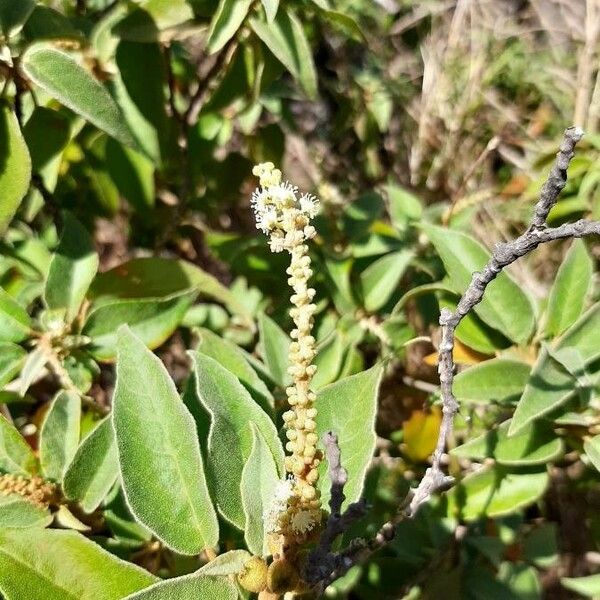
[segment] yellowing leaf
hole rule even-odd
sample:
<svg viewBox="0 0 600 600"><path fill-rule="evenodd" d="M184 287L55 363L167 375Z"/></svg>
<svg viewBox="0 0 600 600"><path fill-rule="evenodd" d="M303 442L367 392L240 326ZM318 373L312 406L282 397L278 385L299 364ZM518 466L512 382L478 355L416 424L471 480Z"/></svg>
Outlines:
<svg viewBox="0 0 600 600"><path fill-rule="evenodd" d="M426 460L435 448L439 432L441 421L441 410L435 406L430 412L426 412L418 410L413 412L408 420L404 422L403 427L404 440L405 444L404 453L411 459L415 461L422 461Z"/></svg>

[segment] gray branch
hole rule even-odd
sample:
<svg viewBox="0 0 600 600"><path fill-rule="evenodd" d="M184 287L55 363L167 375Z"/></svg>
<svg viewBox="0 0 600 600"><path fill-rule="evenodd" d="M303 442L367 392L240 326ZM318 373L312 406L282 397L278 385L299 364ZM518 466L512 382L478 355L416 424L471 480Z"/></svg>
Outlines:
<svg viewBox="0 0 600 600"><path fill-rule="evenodd" d="M417 487L410 492L394 518L384 524L372 540L357 539L353 541L348 548L337 554L331 554L332 542L347 524L342 523L344 516L340 516L340 509L344 499L343 490L347 475L340 463L340 455L336 437L329 433L325 442L332 484L331 514L317 549L311 553L307 566L307 581L312 583L321 582L317 589L321 590L394 538L397 524L405 519L414 517L421 506L429 500L432 495L451 486L454 479L444 474L441 464L447 441L452 432L454 419L459 407L453 393L454 365L453 352L456 329L464 317L480 303L487 287L503 269L534 250L541 244L561 239L578 238L590 235L600 235L600 222L583 220L553 228L546 226L549 212L556 202L567 181L567 170L574 153L575 146L584 134L580 128L568 128L565 134L554 164L542 189L529 227L525 233L510 242L496 244L490 259L481 272L475 272L467 289L459 301L454 312L443 308L440 315L441 335L438 365L443 415L436 447L432 456L432 464Z"/></svg>
<svg viewBox="0 0 600 600"><path fill-rule="evenodd" d="M323 434L323 442L328 463L328 469L331 485L331 493L329 502L330 512L324 529L320 536L317 546L308 556L305 571L305 580L310 584L318 584L328 580L332 574L340 569L342 562L342 555L332 552L332 546L337 537L349 529L352 523L364 516L366 512L366 503L362 501L350 504L344 513L341 508L345 499L344 487L347 482L347 472L341 464L341 454L337 437L332 431Z"/></svg>

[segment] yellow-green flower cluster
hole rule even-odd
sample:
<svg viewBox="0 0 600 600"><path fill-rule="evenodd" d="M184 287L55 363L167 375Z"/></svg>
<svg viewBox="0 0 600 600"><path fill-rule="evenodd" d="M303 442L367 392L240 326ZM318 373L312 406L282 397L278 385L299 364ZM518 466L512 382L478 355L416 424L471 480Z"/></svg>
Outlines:
<svg viewBox="0 0 600 600"><path fill-rule="evenodd" d="M299 196L297 188L289 183L281 181L281 173L271 162L255 166L253 173L260 178L260 186L252 195L252 204L255 212L257 227L269 236L269 244L273 252L288 251L291 259L287 272L289 276L288 283L293 290L290 314L296 327L291 331L288 371L293 382L286 391L291 409L283 414L286 430L288 455L285 462L286 469L293 477L293 492L287 502L287 516L282 515L283 523L296 533L305 533L314 528L321 516L319 493L316 486L319 477L317 468L323 456L317 447L315 395L310 386L316 367L313 363L316 354L315 339L312 335L313 316L317 306L312 303L316 291L307 285L312 274L306 241L315 236L315 229L309 222L318 212L318 200L307 193Z"/></svg>

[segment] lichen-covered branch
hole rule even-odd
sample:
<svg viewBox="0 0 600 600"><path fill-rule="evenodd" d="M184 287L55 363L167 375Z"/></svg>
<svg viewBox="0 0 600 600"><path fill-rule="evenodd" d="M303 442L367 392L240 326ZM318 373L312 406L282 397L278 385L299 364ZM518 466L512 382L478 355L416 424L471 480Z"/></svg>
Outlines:
<svg viewBox="0 0 600 600"><path fill-rule="evenodd" d="M575 146L584 135L580 128L570 128L565 131L564 138L553 166L543 187L530 224L526 232L510 242L496 244L490 259L480 272L475 272L468 287L459 301L454 312L443 308L440 315L441 335L438 365L443 415L436 447L432 456L432 464L417 487L411 491L393 519L385 523L371 540L356 540L346 549L335 556L335 561L329 560L328 567L334 567L321 582L321 589L345 573L350 568L389 542L394 537L397 524L404 519L414 517L420 508L434 493L449 488L453 481L452 477L445 475L442 469L442 461L447 441L452 432L454 419L459 407L453 392L453 383L455 366L453 356L455 332L462 319L480 303L489 284L508 266L537 248L541 244L561 239L580 238L589 235L600 235L600 222L583 220L553 228L547 227L547 217L558 198L567 181L567 170L574 153ZM331 452L335 471L340 472L339 453ZM337 484L332 476L332 498L334 488Z"/></svg>
<svg viewBox="0 0 600 600"><path fill-rule="evenodd" d="M337 537L349 529L351 524L366 514L366 503L362 501L350 504L346 511L342 512L342 506L345 499L344 488L347 481L347 472L343 467L341 461L341 454L337 437L333 432L328 432L322 437L328 464L328 469L331 485L331 493L329 503L330 512L316 548L309 555L307 561L305 579L309 584L316 584L328 581L331 575L343 568L343 558L342 554L332 552L332 546Z"/></svg>

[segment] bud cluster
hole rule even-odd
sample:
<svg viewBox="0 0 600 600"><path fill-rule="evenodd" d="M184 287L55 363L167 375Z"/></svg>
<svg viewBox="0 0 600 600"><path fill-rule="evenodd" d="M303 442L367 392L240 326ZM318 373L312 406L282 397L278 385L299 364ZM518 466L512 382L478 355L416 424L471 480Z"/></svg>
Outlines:
<svg viewBox="0 0 600 600"><path fill-rule="evenodd" d="M298 195L298 189L288 182L281 182L281 172L271 163L264 163L254 167L253 174L260 178L260 187L253 193L252 202L255 213L257 227L269 236L269 245L273 252L287 251L292 259L286 272L289 276L288 283L293 291L290 299L293 306L290 311L295 326L290 335L292 339L289 349L288 371L293 382L286 390L290 409L283 414L286 430L288 456L285 460L286 471L293 477L293 487L286 503L288 508L280 513L278 531L304 535L317 526L321 517L319 491L316 486L319 477L318 466L322 458L322 452L317 448L315 393L309 388L317 367L313 363L316 353L316 341L312 335L313 317L316 307L313 301L315 290L307 285L312 273L306 241L315 236L315 229L309 222L318 212L318 199L308 194Z"/></svg>
<svg viewBox="0 0 600 600"><path fill-rule="evenodd" d="M6 496L11 494L15 494L20 496L32 504L40 508L47 509L49 505L57 503L58 497L58 491L56 485L48 482L41 477L35 476L29 478L21 475L7 474L2 474L0 477L0 495Z"/></svg>

